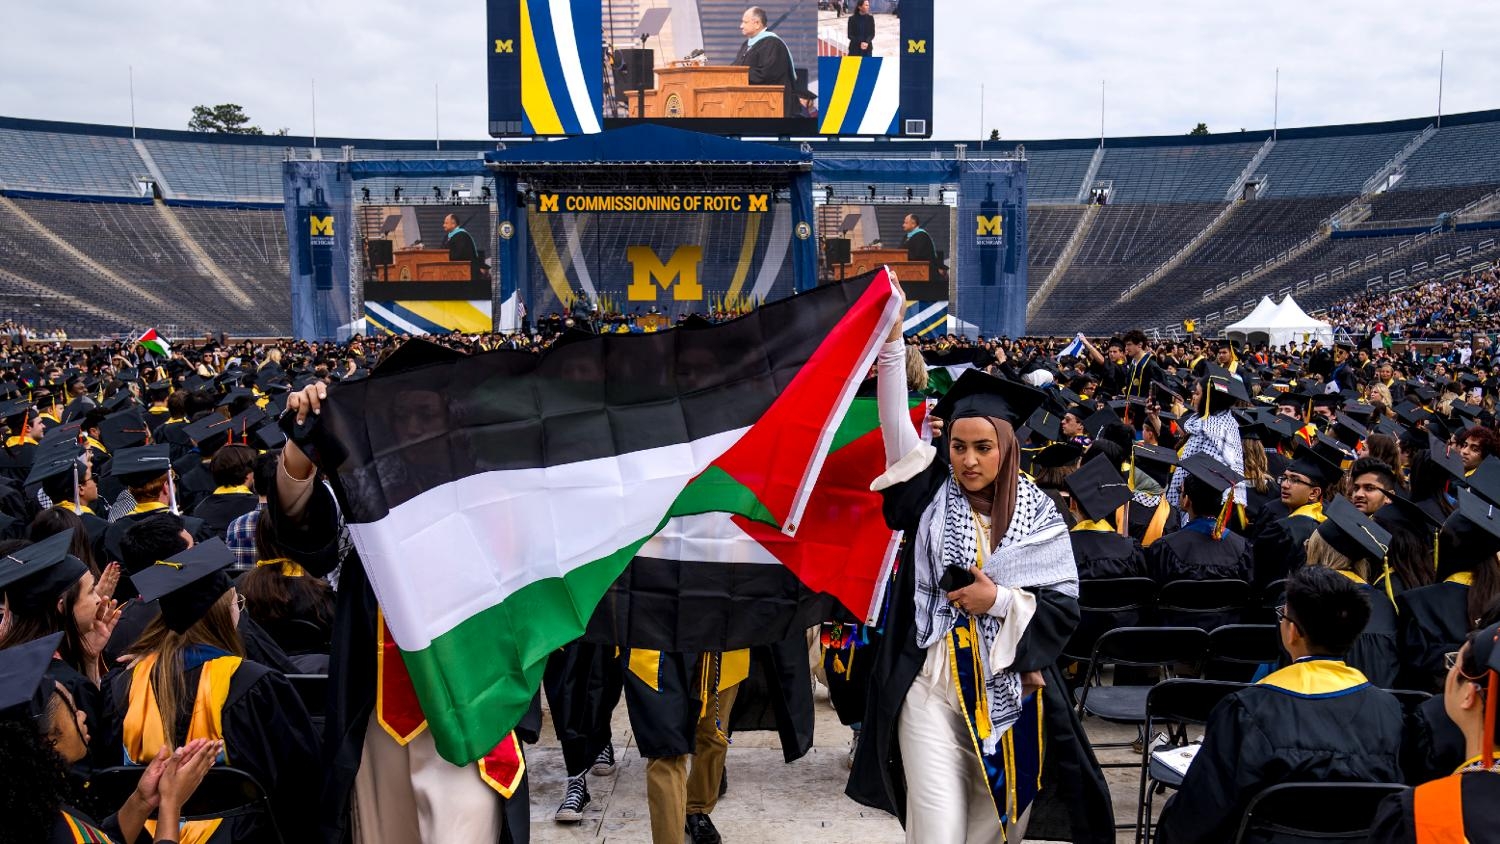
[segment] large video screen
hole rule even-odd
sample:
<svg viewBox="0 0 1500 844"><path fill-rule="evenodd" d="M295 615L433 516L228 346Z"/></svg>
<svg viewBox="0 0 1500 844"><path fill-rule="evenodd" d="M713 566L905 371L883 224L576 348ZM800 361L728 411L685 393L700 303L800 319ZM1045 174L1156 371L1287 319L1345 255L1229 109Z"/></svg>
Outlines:
<svg viewBox="0 0 1500 844"><path fill-rule="evenodd" d="M356 227L362 270L363 298L368 301L490 300L493 225L487 203L459 204L364 205L356 208Z"/></svg>
<svg viewBox="0 0 1500 844"><path fill-rule="evenodd" d="M896 271L909 300L931 302L948 300L952 261L952 208L941 204L862 204L848 199L819 206L818 213L820 282L836 281L866 273L884 265Z"/></svg>
<svg viewBox="0 0 1500 844"><path fill-rule="evenodd" d="M490 131L496 137L589 134L642 121L667 123L698 131L743 136L931 136L933 0L763 0L757 6L740 0L488 0Z"/></svg>

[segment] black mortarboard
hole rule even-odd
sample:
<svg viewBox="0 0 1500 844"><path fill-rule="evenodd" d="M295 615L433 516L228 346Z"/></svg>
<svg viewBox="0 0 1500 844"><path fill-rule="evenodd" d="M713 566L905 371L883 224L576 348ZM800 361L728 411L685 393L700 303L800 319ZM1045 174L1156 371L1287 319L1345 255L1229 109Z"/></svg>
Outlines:
<svg viewBox="0 0 1500 844"><path fill-rule="evenodd" d="M1336 416L1332 431L1337 440L1353 449L1368 436L1368 429L1357 420L1345 413L1341 413Z"/></svg>
<svg viewBox="0 0 1500 844"><path fill-rule="evenodd" d="M171 392L171 382L168 380L160 380L145 385L145 390L147 394L156 397L164 397Z"/></svg>
<svg viewBox="0 0 1500 844"><path fill-rule="evenodd" d="M1433 534L1441 527L1442 523L1413 501L1398 492L1393 492L1387 495L1387 503L1373 514L1372 518L1388 530L1393 532L1398 529L1403 529L1418 536L1425 543L1430 543Z"/></svg>
<svg viewBox="0 0 1500 844"><path fill-rule="evenodd" d="M1083 455L1083 448L1074 443L1068 442L1052 442L1044 446L1033 449L1027 449L1034 467L1055 468L1068 465L1077 461Z"/></svg>
<svg viewBox="0 0 1500 844"><path fill-rule="evenodd" d="M7 419L28 414L32 408L32 404L24 400L15 400L0 403L0 419Z"/></svg>
<svg viewBox="0 0 1500 844"><path fill-rule="evenodd" d="M1457 495L1458 506L1445 522L1443 531L1447 536L1442 548L1443 560L1457 559L1478 561L1500 552L1500 510L1467 489L1459 489Z"/></svg>
<svg viewBox="0 0 1500 844"><path fill-rule="evenodd" d="M230 419L216 412L206 414L185 426L182 431L202 451L211 451L222 445L225 440L233 429Z"/></svg>
<svg viewBox="0 0 1500 844"><path fill-rule="evenodd" d="M1342 473L1341 461L1338 456L1331 456L1326 448L1312 447L1299 445L1294 455L1293 461L1288 465L1287 470L1307 476L1316 486L1326 487L1338 480Z"/></svg>
<svg viewBox="0 0 1500 844"><path fill-rule="evenodd" d="M1343 409L1343 413L1348 416L1353 418L1368 427L1375 414L1375 409L1372 405L1361 403L1356 401L1345 405Z"/></svg>
<svg viewBox="0 0 1500 844"><path fill-rule="evenodd" d="M1464 478L1466 485L1477 494L1489 503L1494 504L1500 503L1500 457L1492 455L1484 458L1471 474Z"/></svg>
<svg viewBox="0 0 1500 844"><path fill-rule="evenodd" d="M1040 407L1047 397L1044 392L1021 383L996 377L974 369L964 371L958 379L933 409L931 414L944 420L950 430L957 420L972 417L992 417L1008 422L1014 427L1018 426Z"/></svg>
<svg viewBox="0 0 1500 844"><path fill-rule="evenodd" d="M122 449L114 453L110 463L109 474L118 479L128 487L140 487L168 473L171 467L170 450L167 445L159 444Z"/></svg>
<svg viewBox="0 0 1500 844"><path fill-rule="evenodd" d="M64 633L58 632L24 643L0 650L0 720L21 721L43 714L51 691L55 687L47 676L51 661L61 642Z"/></svg>
<svg viewBox="0 0 1500 844"><path fill-rule="evenodd" d="M1174 450L1137 441L1134 445L1135 462L1140 463L1149 463L1161 466L1176 466L1179 461L1178 455Z"/></svg>
<svg viewBox="0 0 1500 844"><path fill-rule="evenodd" d="M1204 482L1220 493L1244 480L1244 476L1206 453L1200 452L1181 460L1180 467L1190 475Z"/></svg>
<svg viewBox="0 0 1500 844"><path fill-rule="evenodd" d="M1465 471L1461 457L1455 449L1450 449L1444 439L1429 433L1427 441L1428 457L1455 480L1464 480Z"/></svg>
<svg viewBox="0 0 1500 844"><path fill-rule="evenodd" d="M1043 407L1032 413L1025 425L1036 435L1046 442L1053 442L1060 441L1062 437L1060 422L1061 416L1049 407Z"/></svg>
<svg viewBox="0 0 1500 844"><path fill-rule="evenodd" d="M73 537L73 530L64 530L41 541L17 550L0 560L0 592L4 593L11 608L25 610L46 608L54 604L65 591L88 571L84 563L69 553Z"/></svg>
<svg viewBox="0 0 1500 844"><path fill-rule="evenodd" d="M30 487L43 482L50 478L83 467L79 461L84 450L73 441L63 441L53 448L38 453L25 480L25 486Z"/></svg>
<svg viewBox="0 0 1500 844"><path fill-rule="evenodd" d="M1209 412L1218 412L1233 406L1237 402L1250 402L1250 397L1246 388L1242 381L1223 367L1210 363L1205 370L1203 389L1208 401Z"/></svg>
<svg viewBox="0 0 1500 844"><path fill-rule="evenodd" d="M131 382L139 379L139 370L133 367L128 367L120 370L116 375L116 379L122 382Z"/></svg>
<svg viewBox="0 0 1500 844"><path fill-rule="evenodd" d="M250 444L258 449L269 451L283 446L287 438L277 422L273 420L254 429L250 435Z"/></svg>
<svg viewBox="0 0 1500 844"><path fill-rule="evenodd" d="M1377 564L1383 563L1391 542L1391 533L1367 517L1343 496L1336 496L1324 505L1323 512L1327 519L1317 528L1318 535L1338 552L1353 561L1365 559Z"/></svg>
<svg viewBox="0 0 1500 844"><path fill-rule="evenodd" d="M1087 435L1092 438L1098 438L1099 434L1108 424L1123 424L1123 420L1112 409L1105 407L1089 415L1083 422Z"/></svg>
<svg viewBox="0 0 1500 844"><path fill-rule="evenodd" d="M134 398L128 390L122 389L113 395L110 399L106 401L104 406L107 411L113 413L120 412L127 409L135 403Z"/></svg>
<svg viewBox="0 0 1500 844"><path fill-rule="evenodd" d="M224 570L235 558L222 539L215 537L174 555L171 559L160 561L130 575L143 601L159 600L163 621L169 629L179 633L185 632L200 620L233 584Z"/></svg>
<svg viewBox="0 0 1500 844"><path fill-rule="evenodd" d="M149 439L150 429L137 410L128 410L107 416L99 422L100 439L112 452L124 449L145 445Z"/></svg>
<svg viewBox="0 0 1500 844"><path fill-rule="evenodd" d="M217 405L219 407L226 407L241 399L253 397L252 391L245 389L232 389L225 394L220 400Z"/></svg>
<svg viewBox="0 0 1500 844"><path fill-rule="evenodd" d="M1131 490L1121 474L1108 460L1094 458L1064 479L1064 484L1087 518L1091 520L1105 519L1113 515L1118 508L1131 498Z"/></svg>
<svg viewBox="0 0 1500 844"><path fill-rule="evenodd" d="M1316 408L1320 408L1338 409L1344 402L1343 396L1337 393L1321 393L1312 397L1312 405Z"/></svg>
<svg viewBox="0 0 1500 844"><path fill-rule="evenodd" d="M1436 396L1436 392L1429 387L1419 383L1408 386L1406 391L1421 400L1424 404L1431 401Z"/></svg>

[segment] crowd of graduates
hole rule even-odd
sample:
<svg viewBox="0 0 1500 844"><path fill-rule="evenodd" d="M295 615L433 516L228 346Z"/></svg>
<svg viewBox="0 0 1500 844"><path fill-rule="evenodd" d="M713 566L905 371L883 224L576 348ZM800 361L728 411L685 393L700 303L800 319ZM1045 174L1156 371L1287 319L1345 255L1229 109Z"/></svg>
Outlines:
<svg viewBox="0 0 1500 844"><path fill-rule="evenodd" d="M396 715L380 705L388 634L330 493L300 450L285 447L283 409L301 416L327 386L361 378L402 345L399 338L359 338L347 343L205 341L157 360L125 345L12 344L0 359L0 733L6 841L170 841L338 840L351 834L383 840L526 840L526 786L498 788L489 772L462 780L494 804L491 826L453 827L423 808L423 787L457 795L457 780L423 783L423 769L463 772L392 728ZM1412 827L1437 805L1475 842L1493 787L1454 771L1487 770L1492 751L1500 582L1500 442L1495 413L1500 377L1482 335L1464 336L1462 349L1357 340L1272 350L1209 340L1154 343L1135 330L1059 358L1060 341L909 341L908 370L933 391L983 372L1043 396L1013 423L1024 477L1063 517L1079 586L1080 620L1051 630L1063 654L1023 682L1081 687L1097 681L1087 657L1102 635L1123 627L1275 623L1279 655L1233 679L1246 683L1213 712L1192 768L1162 814L1158 836L1175 842L1232 840L1239 817L1258 791L1283 782L1362 781L1438 787L1395 794L1374 821L1393 840L1417 840ZM719 840L707 817L721 785L725 747L693 717L678 769L657 768L678 792L691 841ZM1087 599L1123 581L1232 583L1241 597L1212 613L1156 613L1144 606L1096 612ZM556 817L576 821L588 799L585 776L615 769L605 721L570 727L569 795ZM1363 311L1352 325L1398 338L1474 322L1453 298L1432 304ZM195 790L224 789L214 778L232 766L266 794L275 813L214 820L193 815ZM827 642L825 669L845 722L858 727L880 693L840 664L854 654L845 624ZM397 739L408 818L382 785L362 781L385 734ZM610 656L576 648L559 658L549 699L562 700L573 672L588 678ZM506 335L451 335L434 341L462 352L546 346L550 333L529 341ZM675 667L688 699L703 665L692 658ZM1161 676L1120 670L1114 683L1151 685ZM716 754L707 776L686 765L693 752ZM537 724L523 724L515 735L532 742ZM104 787L124 770L129 788ZM1082 754L1075 777L1097 762ZM878 642L881 629L852 636Z"/></svg>

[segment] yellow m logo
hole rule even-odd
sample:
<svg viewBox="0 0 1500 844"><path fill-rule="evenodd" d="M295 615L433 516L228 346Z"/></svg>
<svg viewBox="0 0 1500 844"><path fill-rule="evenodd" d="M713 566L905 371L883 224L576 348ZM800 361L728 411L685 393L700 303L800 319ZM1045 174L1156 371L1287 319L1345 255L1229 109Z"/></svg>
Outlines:
<svg viewBox="0 0 1500 844"><path fill-rule="evenodd" d="M977 225L976 236L982 236L990 235L999 237L1002 233L1002 215L995 215L993 216L976 216Z"/></svg>
<svg viewBox="0 0 1500 844"><path fill-rule="evenodd" d="M700 301L703 297L703 291L698 279L698 272L703 254L702 246L682 246L677 248L667 263L663 263L650 246L632 246L627 248L627 258L633 269L632 280L627 290L628 301L656 301L658 284L663 290L672 289L674 301Z"/></svg>
<svg viewBox="0 0 1500 844"><path fill-rule="evenodd" d="M763 194L757 195L749 195L749 203L748 212L768 212L768 196Z"/></svg>
<svg viewBox="0 0 1500 844"><path fill-rule="evenodd" d="M334 236L334 217L331 215L309 215L310 231L310 236Z"/></svg>
<svg viewBox="0 0 1500 844"><path fill-rule="evenodd" d="M907 49L908 53L915 54L919 53L924 54L927 52L927 43L925 39L908 39L907 44Z"/></svg>
<svg viewBox="0 0 1500 844"><path fill-rule="evenodd" d="M539 212L558 212L559 196L555 194L539 194Z"/></svg>
<svg viewBox="0 0 1500 844"><path fill-rule="evenodd" d="M495 39L495 53L514 53L514 39Z"/></svg>

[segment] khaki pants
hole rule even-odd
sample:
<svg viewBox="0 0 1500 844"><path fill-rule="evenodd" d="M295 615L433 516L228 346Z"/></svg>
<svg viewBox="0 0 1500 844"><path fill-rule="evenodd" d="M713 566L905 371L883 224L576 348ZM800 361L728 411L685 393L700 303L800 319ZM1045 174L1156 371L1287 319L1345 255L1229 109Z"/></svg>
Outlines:
<svg viewBox="0 0 1500 844"><path fill-rule="evenodd" d="M424 731L404 747L388 735L372 714L367 727L360 767L355 780L353 837L356 844L447 844L451 842L499 842L503 821L503 799L481 779L475 764L458 767L438 756L430 731Z"/></svg>
<svg viewBox="0 0 1500 844"><path fill-rule="evenodd" d="M711 814L717 802L728 744L716 728L714 707L710 701L708 713L697 723L694 754L663 758L651 758L646 761L647 795L654 844L679 844L683 841L687 813ZM718 719L727 728L738 685L718 692Z"/></svg>

